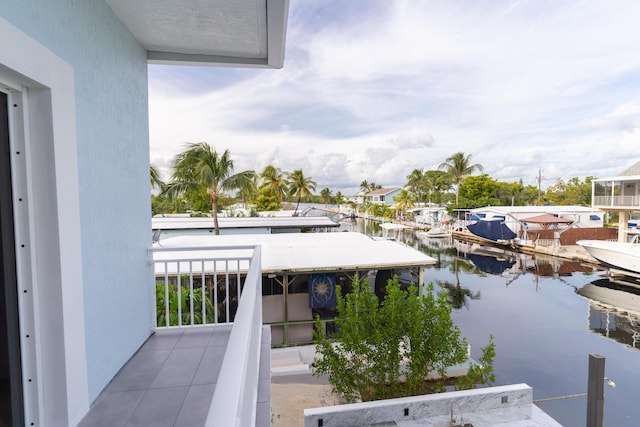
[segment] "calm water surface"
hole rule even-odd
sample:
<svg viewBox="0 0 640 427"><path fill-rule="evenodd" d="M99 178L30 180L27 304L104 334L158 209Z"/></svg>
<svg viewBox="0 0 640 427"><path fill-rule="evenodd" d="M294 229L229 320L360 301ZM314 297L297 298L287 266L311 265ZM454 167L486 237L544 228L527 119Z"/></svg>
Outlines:
<svg viewBox="0 0 640 427"><path fill-rule="evenodd" d="M478 358L490 335L494 335L497 354L495 361L496 385L525 383L533 387L535 399L583 393L587 391L588 357L591 352L606 357L606 376L616 382L616 389L605 387L605 426L640 426L640 406L637 401L640 396L640 316L630 311L640 312L640 304L635 304L639 297L635 288L621 287L605 278L605 272L577 263L547 257L534 259L520 254L488 254L481 248L448 239L426 239L417 237L413 232L405 232L395 237L437 259L438 263L425 269L425 279L448 291L454 307L452 316L472 346L472 357ZM586 397L581 397L537 404L564 426L584 426L586 422ZM618 298L621 302L616 308L592 297L594 291L604 296ZM366 234L383 235L378 226L368 224ZM345 226L353 230L366 231L362 223ZM602 285L617 287L613 290ZM580 294L590 294L591 299Z"/></svg>

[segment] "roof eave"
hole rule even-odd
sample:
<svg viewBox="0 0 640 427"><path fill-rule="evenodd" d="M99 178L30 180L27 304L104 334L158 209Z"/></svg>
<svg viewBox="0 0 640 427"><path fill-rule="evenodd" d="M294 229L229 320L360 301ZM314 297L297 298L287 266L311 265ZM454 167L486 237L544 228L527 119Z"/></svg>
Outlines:
<svg viewBox="0 0 640 427"><path fill-rule="evenodd" d="M267 24L267 56L263 58L252 58L232 56L207 55L165 51L148 51L147 57L150 64L206 66L240 67L247 68L269 68L278 69L283 68L285 52L286 33L288 20L289 0L267 0L266 4Z"/></svg>

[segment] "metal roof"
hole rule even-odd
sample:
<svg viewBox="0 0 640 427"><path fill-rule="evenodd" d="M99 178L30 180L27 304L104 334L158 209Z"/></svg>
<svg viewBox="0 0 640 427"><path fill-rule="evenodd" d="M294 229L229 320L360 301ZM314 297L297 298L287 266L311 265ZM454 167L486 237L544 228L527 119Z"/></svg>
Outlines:
<svg viewBox="0 0 640 427"><path fill-rule="evenodd" d="M337 232L335 233L307 233L285 234L198 236L178 236L165 239L153 246L162 248L207 247L211 246L228 248L229 246L260 245L262 249L262 273L329 271L345 270L346 271L430 265L436 263L435 259L417 250L392 241L382 240L375 240L361 233L355 232ZM173 258L200 259L206 257L207 251L192 250L188 252L177 251L155 252L153 256L156 261ZM226 249L232 254L232 249Z"/></svg>
<svg viewBox="0 0 640 427"><path fill-rule="evenodd" d="M340 225L328 217L322 216L315 217L218 217L219 229L248 228L320 228L337 227ZM198 229L214 229L213 218L209 217L190 217L186 218L166 217L154 217L152 220L152 230L175 230Z"/></svg>
<svg viewBox="0 0 640 427"><path fill-rule="evenodd" d="M615 177L593 179L592 182L619 182L636 181L640 180L640 175L619 175Z"/></svg>
<svg viewBox="0 0 640 427"><path fill-rule="evenodd" d="M366 196L375 195L385 195L397 190L398 190L402 189L399 187L388 187L384 188L378 189L366 193Z"/></svg>
<svg viewBox="0 0 640 427"><path fill-rule="evenodd" d="M194 65L213 65L276 68L281 68L284 60L284 51L288 16L289 0L118 0L106 0L106 2L134 36L148 52L148 60L152 63Z"/></svg>

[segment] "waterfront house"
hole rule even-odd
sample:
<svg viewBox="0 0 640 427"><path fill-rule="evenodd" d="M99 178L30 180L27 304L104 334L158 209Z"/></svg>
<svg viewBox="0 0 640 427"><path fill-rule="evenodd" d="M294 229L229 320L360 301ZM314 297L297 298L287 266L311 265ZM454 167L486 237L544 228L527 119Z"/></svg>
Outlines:
<svg viewBox="0 0 640 427"><path fill-rule="evenodd" d="M633 165L622 172L618 176L609 178L600 178L592 180L592 207L605 211L618 213L618 241L627 241L629 230L629 221L631 213L640 211L640 161ZM632 226L637 227L638 221L632 224Z"/></svg>
<svg viewBox="0 0 640 427"><path fill-rule="evenodd" d="M445 206L441 206L434 203L427 203L426 205L414 208L409 210L413 215L416 223L430 227L438 227L443 225L443 223L447 222L451 219Z"/></svg>
<svg viewBox="0 0 640 427"><path fill-rule="evenodd" d="M398 187L388 187L374 190L369 192L365 195L365 200L371 203L381 203L390 206L396 205L392 198L395 196L402 190Z"/></svg>
<svg viewBox="0 0 640 427"><path fill-rule="evenodd" d="M0 333L0 401L11 407L1 424L15 426L76 426L120 369L148 339L154 327L153 271L148 252L151 242L147 65L151 63L282 68L289 0L243 0L232 2L161 0L28 1L0 0L0 174L0 213L2 296L0 300L0 324L9 326ZM257 381L244 381L243 372L236 371L226 392L225 415L252 426L256 410ZM246 400L233 391L235 383L245 388ZM255 348L241 350L255 358ZM143 418L138 421L143 425L154 424ZM259 250L254 259L259 267Z"/></svg>

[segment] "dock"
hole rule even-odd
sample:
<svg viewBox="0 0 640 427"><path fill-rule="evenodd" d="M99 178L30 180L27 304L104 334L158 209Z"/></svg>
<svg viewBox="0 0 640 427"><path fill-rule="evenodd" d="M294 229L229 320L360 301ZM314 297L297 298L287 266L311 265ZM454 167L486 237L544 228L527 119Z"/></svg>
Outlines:
<svg viewBox="0 0 640 427"><path fill-rule="evenodd" d="M599 261L590 255L585 249L578 245L554 245L552 241L547 241L530 245L519 245L507 243L504 244L480 238L467 231L453 231L451 236L455 239L485 245L489 245L511 251L522 253L529 255L545 255L587 263L600 266L603 265Z"/></svg>

